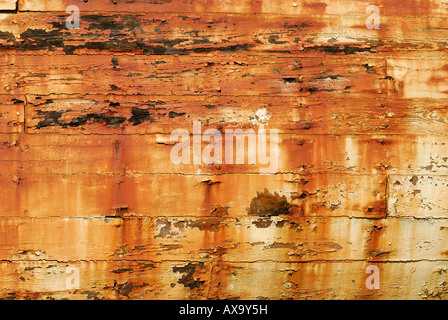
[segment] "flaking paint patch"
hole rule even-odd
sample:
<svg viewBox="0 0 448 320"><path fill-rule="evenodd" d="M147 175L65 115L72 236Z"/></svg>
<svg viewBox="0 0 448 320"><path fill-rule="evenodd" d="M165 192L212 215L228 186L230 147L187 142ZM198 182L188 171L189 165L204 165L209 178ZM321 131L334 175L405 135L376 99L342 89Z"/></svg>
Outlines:
<svg viewBox="0 0 448 320"><path fill-rule="evenodd" d="M152 298L230 298L330 299L402 297L445 298L446 290L438 260L446 259L445 180L448 156L445 145L444 77L446 73L441 30L424 31L434 23L443 27L437 17L446 11L433 1L381 6L398 28L374 31L364 29L366 2L345 2L337 6L327 1L307 1L295 4L267 1L179 4L175 0L158 3L160 11L187 10L184 16L158 14L150 18L130 12L130 3L100 4L101 11L128 9L127 14L84 14L87 30L105 41L97 43L88 40L82 28L78 44L62 26L66 15L33 14L36 27L12 26L11 20L26 18L30 13L9 14L0 38L5 76L0 91L25 107L26 133L5 127L0 139L2 196L0 251L5 271L15 262L25 265L19 287L8 287L0 296L10 298L70 297L127 299ZM190 125L197 116L218 129L258 126L283 129L279 152L282 173L266 177L257 176L257 166L174 168L167 160L171 146L167 137L174 128ZM53 291L63 266L44 265L48 259L92 266L93 270L81 273L85 280L93 279L79 293ZM365 290L366 264L380 262L384 289L377 293ZM45 9L48 3L25 0L23 8ZM148 3L133 3L132 11L148 10ZM65 10L65 1L56 1L52 10ZM27 282L32 269L42 282ZM240 11L239 15L219 15L214 11ZM431 18L423 21L411 16L418 13ZM44 279L43 266L50 271L49 279ZM34 100L30 93L49 95ZM284 15L302 13L299 20ZM131 264L143 260L147 268ZM1 277L12 283L9 272ZM99 95L114 97L109 102ZM411 34L408 43L403 34Z"/></svg>
<svg viewBox="0 0 448 320"><path fill-rule="evenodd" d="M280 196L276 191L272 194L266 189L262 192L257 192L257 196L252 199L248 211L248 215L254 215L264 217L283 215L290 213L291 205L287 202L287 198L284 196Z"/></svg>

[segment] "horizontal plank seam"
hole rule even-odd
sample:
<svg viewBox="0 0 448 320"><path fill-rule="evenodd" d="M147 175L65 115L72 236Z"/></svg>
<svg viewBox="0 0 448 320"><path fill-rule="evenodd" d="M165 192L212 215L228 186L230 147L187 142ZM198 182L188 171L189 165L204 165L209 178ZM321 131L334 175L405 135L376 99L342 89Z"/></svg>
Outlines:
<svg viewBox="0 0 448 320"><path fill-rule="evenodd" d="M197 219L212 218L217 218L223 221L228 220L251 220L273 218L277 218L291 221L308 219L323 220L350 219L348 220L367 220L365 221L378 220L389 221L394 220L401 221L406 220L429 221L433 220L438 221L448 220L448 216L444 217L434 216L393 216L367 217L343 215L326 215L304 216L277 216L267 217L243 215L238 215L222 217L219 217L215 215L184 215L180 216L176 215L172 216L163 215L159 216L147 215L134 215L112 216L107 215L101 216L94 216L88 215L90 216L0 216L0 219L7 219L38 220L53 219L68 220L66 219L91 220L120 219L121 220L128 219L133 219L138 220L144 218L149 220L168 219L178 219L193 218Z"/></svg>
<svg viewBox="0 0 448 320"><path fill-rule="evenodd" d="M360 259L319 259L312 260L300 261L276 260L221 260L216 263L228 264L226 263L237 264L244 263L248 264L259 263L272 263L295 264L317 263L321 262L330 263L348 263L357 262L380 263L407 263L430 262L448 262L448 259L416 259L402 260L404 259L396 260L382 260ZM26 262L56 262L60 263L75 262L112 262L110 263L119 262L151 262L156 264L176 262L184 263L199 262L204 262L212 263L212 260L203 259L187 260L146 260L140 259L136 260L124 259L115 260L107 259L68 259L66 260L54 259L18 260L2 259L0 263L5 262L9 263Z"/></svg>
<svg viewBox="0 0 448 320"><path fill-rule="evenodd" d="M345 17L351 17L366 18L370 15L364 12L364 10L360 10L360 14L349 13L322 14L324 15L316 14L289 14L281 13L263 12L243 13L236 11L190 11L157 10L139 10L129 11L113 9L115 10L86 10L82 7L81 12L81 19L83 13L111 15L116 14L147 15L151 14L168 15L220 15L243 16L251 17L258 16L267 16L287 18L303 18L335 17L340 18L341 14ZM65 9L57 10L25 10L20 8L19 5L18 11L13 13L21 14L19 13L50 14L58 14L62 15L66 14ZM423 19L421 15L383 15L380 17L391 18L403 18L401 19L416 18ZM431 15L430 19L446 19L446 15ZM108 8L112 9L112 5ZM424 16L425 20L428 16Z"/></svg>

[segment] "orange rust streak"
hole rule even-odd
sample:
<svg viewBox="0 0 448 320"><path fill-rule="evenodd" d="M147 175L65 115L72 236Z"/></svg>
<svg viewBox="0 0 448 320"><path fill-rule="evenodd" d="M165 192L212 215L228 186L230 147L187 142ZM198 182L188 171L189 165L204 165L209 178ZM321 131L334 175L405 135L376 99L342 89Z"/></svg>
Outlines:
<svg viewBox="0 0 448 320"><path fill-rule="evenodd" d="M447 298L447 230L448 132L446 35L447 6L437 0L396 2L380 0L381 29L366 29L368 0L319 1L247 0L208 1L202 0L107 1L79 2L82 28L69 31L65 26L67 1L18 0L18 12L2 12L0 42L0 182L0 298L25 299L391 299ZM174 164L170 159L173 146L170 135L174 129L185 129L192 145L194 121L201 121L201 130L216 129L223 147L233 140L223 134L229 129L278 131L278 167L272 175L259 174L264 165L248 163L253 153L246 144L243 163L193 164L194 152L188 155L190 163ZM381 289L368 290L366 268L374 263L380 269ZM80 290L67 289L65 268L69 264L80 270ZM11 10L12 1L0 1L0 10ZM200 152L209 146L201 139ZM268 145L275 141L269 134Z"/></svg>

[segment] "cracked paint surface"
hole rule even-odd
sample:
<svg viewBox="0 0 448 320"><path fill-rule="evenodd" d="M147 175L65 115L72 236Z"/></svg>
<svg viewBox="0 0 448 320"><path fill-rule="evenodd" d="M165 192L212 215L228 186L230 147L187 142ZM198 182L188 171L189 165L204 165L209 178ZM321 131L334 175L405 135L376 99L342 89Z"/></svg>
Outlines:
<svg viewBox="0 0 448 320"><path fill-rule="evenodd" d="M0 264L0 299L442 299L447 299L448 237L448 143L447 29L448 6L442 1L377 1L381 14L381 29L368 30L365 25L367 1L343 0L339 1L225 0L84 1L0 0ZM201 121L202 129L278 130L278 174L260 175L259 164L172 164L170 134L178 128L191 132L194 121ZM80 29L67 30L65 8L74 4L82 11ZM366 289L367 266L376 265L380 271L380 289ZM79 287L67 287L68 267L79 270Z"/></svg>

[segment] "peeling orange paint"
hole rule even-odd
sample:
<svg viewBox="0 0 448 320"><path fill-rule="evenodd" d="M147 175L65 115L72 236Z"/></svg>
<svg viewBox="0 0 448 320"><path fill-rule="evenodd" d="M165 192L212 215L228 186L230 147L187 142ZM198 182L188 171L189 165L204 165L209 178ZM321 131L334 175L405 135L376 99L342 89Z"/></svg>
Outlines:
<svg viewBox="0 0 448 320"><path fill-rule="evenodd" d="M0 2L0 134L0 299L429 299L448 298L446 285L447 251L448 121L446 19L448 7L439 1L376 2L381 14L381 29L366 28L368 1L290 1L270 0L184 1L180 0L75 2L82 14L80 29L66 29L66 7L74 1L10 0ZM201 121L202 131L224 133L230 129L278 132L278 167L275 174L260 174L261 163L173 163L170 157L174 144L170 136L175 129L185 130L192 141L194 121ZM380 272L380 289L366 288L366 268L374 264ZM68 288L66 283L68 266L79 270L79 288ZM242 156L253 156L247 142ZM201 139L200 152L209 144Z"/></svg>

